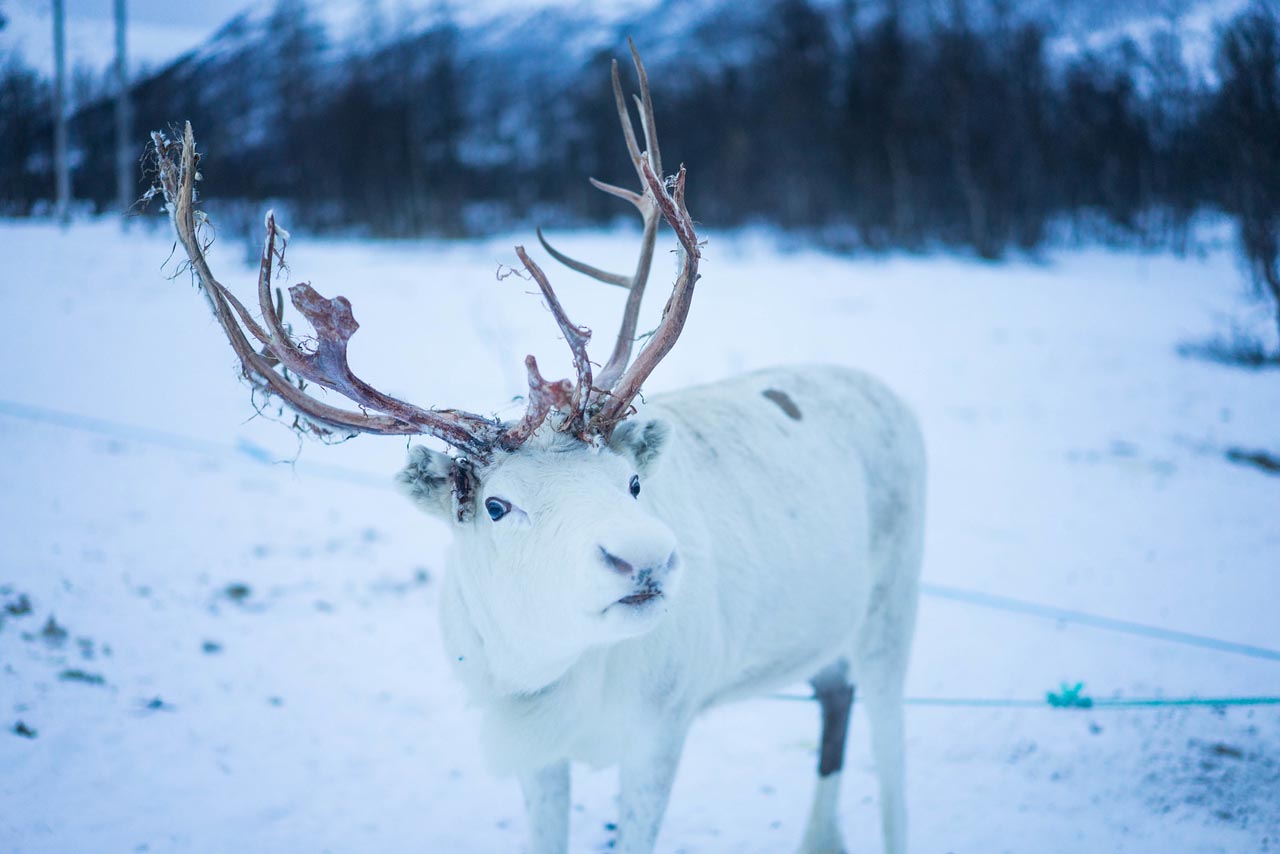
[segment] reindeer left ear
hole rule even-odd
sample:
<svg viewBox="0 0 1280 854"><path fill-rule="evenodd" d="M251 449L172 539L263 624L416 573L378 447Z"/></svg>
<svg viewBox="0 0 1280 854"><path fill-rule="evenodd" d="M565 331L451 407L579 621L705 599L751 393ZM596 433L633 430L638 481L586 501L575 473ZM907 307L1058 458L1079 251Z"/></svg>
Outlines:
<svg viewBox="0 0 1280 854"><path fill-rule="evenodd" d="M469 519L474 509L475 476L466 460L457 459L421 446L414 446L410 451L408 464L395 478L402 492L428 513L450 522L463 522Z"/></svg>
<svg viewBox="0 0 1280 854"><path fill-rule="evenodd" d="M655 419L639 422L627 420L616 426L608 446L614 451L631 457L635 462L639 474L646 475L655 469L659 458L672 430L665 421Z"/></svg>

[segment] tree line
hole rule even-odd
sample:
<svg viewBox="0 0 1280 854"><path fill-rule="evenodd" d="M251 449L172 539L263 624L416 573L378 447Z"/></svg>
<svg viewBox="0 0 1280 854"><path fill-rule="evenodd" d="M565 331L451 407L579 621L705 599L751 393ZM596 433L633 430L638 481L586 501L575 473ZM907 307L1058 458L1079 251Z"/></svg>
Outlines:
<svg viewBox="0 0 1280 854"><path fill-rule="evenodd" d="M990 259L1062 238L1182 246L1198 212L1222 212L1234 219L1254 272L1280 298L1280 25L1265 5L1252 5L1217 30L1211 70L1189 66L1176 27L1098 50L1056 51L1051 28L996 9L976 25L962 0L924 27L906 25L893 6L874 23L803 0L776 0L750 33L736 35L753 49L735 61L655 66L652 79L665 160L691 164L690 207L702 222L719 227L764 222L807 231L840 248L958 248ZM628 184L630 175L604 70L612 52L589 58L574 74L513 80L459 49L464 32L448 19L365 50L336 50L302 0L279 0L266 25L270 40L242 38L231 55L192 56L134 84L134 136L190 118L209 157L205 190L215 199L286 200L296 223L315 228L358 228L377 235L468 234L534 220L549 224L598 224L620 214L617 202L590 189L583 176ZM23 216L51 197L49 84L12 56L0 70L0 213ZM109 99L87 100L71 120L75 194L106 210L114 202L112 109ZM684 56L714 55L727 34L710 26L682 35Z"/></svg>

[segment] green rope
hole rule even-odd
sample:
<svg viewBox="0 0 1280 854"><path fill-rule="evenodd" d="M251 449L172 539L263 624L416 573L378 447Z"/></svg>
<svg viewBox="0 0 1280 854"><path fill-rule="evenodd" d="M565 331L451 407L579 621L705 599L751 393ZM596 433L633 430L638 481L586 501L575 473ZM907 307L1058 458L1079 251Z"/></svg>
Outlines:
<svg viewBox="0 0 1280 854"><path fill-rule="evenodd" d="M1089 708L1093 706L1093 699L1083 694L1084 682L1079 682L1069 687L1066 683L1062 683L1059 692L1046 691L1046 700L1050 706L1057 708Z"/></svg>
<svg viewBox="0 0 1280 854"><path fill-rule="evenodd" d="M1214 707L1229 706L1280 705L1280 697L1264 697L1186 698L1176 698L1126 699L1120 698L1095 700L1094 705L1098 707L1121 708L1198 706L1210 706Z"/></svg>

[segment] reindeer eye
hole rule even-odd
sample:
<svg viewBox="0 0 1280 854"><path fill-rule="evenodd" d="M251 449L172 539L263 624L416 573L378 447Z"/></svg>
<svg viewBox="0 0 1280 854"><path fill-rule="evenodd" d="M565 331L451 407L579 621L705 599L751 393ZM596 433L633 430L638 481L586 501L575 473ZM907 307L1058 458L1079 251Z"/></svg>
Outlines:
<svg viewBox="0 0 1280 854"><path fill-rule="evenodd" d="M485 503L485 508L492 521L498 521L510 511L511 507L510 503L504 500L497 498L490 498Z"/></svg>
<svg viewBox="0 0 1280 854"><path fill-rule="evenodd" d="M630 481L630 492L633 497L638 497L640 490L640 481L638 475L633 475Z"/></svg>

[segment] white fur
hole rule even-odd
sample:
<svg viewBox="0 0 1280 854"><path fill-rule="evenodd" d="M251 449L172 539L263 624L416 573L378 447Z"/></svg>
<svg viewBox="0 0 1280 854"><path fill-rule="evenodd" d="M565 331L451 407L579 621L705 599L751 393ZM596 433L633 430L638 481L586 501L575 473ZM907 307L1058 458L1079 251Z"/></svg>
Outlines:
<svg viewBox="0 0 1280 854"><path fill-rule="evenodd" d="M774 369L654 398L616 432L610 448L594 449L544 429L527 445L478 472L476 511L459 522L456 505L420 477L401 475L417 501L455 526L442 599L442 627L453 666L482 710L488 758L499 770L522 776L534 852L567 851L568 760L620 766L619 852L649 852L653 848L686 731L701 709L807 679L838 658L846 658L868 711L881 786L885 850L897 854L905 849L902 761L902 687L914 621L922 538L925 460L919 432L911 413L888 389L865 374L837 367ZM820 781L807 847L839 847L832 801L839 777ZM638 568L648 567L663 596L639 607L616 603L635 589L635 582L602 559L601 548ZM417 470L442 475L448 458L418 450ZM509 500L513 511L495 523L483 510L486 498ZM642 481L638 500L627 489L636 472Z"/></svg>

